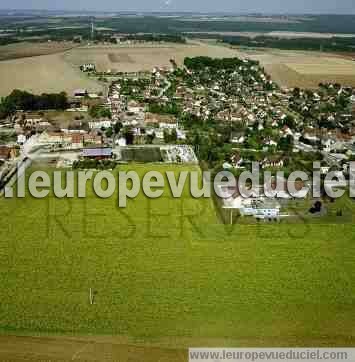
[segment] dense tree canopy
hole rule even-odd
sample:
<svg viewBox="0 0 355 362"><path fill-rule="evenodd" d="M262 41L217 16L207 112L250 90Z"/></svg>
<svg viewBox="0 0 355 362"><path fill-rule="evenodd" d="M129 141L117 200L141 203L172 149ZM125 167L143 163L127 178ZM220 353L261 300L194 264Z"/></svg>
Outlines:
<svg viewBox="0 0 355 362"><path fill-rule="evenodd" d="M18 110L28 111L49 110L47 109L66 110L69 106L67 96L65 92L49 94L35 95L25 91L18 90L14 90L10 95L2 99L0 105L0 118L5 118L11 115Z"/></svg>
<svg viewBox="0 0 355 362"><path fill-rule="evenodd" d="M206 57L207 56L198 56L200 57L189 58L185 58L184 64L188 69L193 70L199 70L207 67L215 69L232 69L244 64L242 59L236 58L224 58L222 59ZM252 63L258 64L256 61L248 61Z"/></svg>
<svg viewBox="0 0 355 362"><path fill-rule="evenodd" d="M343 38L339 37L325 38L320 39L316 38L298 38L296 39L280 38L268 36L259 36L252 38L244 36L231 36L222 38L224 42L234 45L252 47L287 49L293 50L334 51L354 51L355 38Z"/></svg>

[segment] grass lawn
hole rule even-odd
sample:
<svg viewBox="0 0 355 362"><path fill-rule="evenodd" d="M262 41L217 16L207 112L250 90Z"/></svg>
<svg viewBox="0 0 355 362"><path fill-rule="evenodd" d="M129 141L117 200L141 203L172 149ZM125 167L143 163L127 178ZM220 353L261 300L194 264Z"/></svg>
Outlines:
<svg viewBox="0 0 355 362"><path fill-rule="evenodd" d="M0 330L4 333L31 333L120 335L148 342L192 345L273 346L355 346L355 228L353 223L341 224L288 225L284 224L234 225L232 228L219 224L211 199L193 200L186 191L183 199L174 199L167 194L162 199L148 200L142 193L137 199L128 201L127 209L117 209L117 197L103 201L92 194L86 199L58 199L51 197L41 200L28 197L24 199L0 199L0 275L1 285ZM150 170L186 170L187 167L138 165L133 167L142 174ZM89 304L89 288L95 291L94 305ZM131 166L121 166L121 170Z"/></svg>

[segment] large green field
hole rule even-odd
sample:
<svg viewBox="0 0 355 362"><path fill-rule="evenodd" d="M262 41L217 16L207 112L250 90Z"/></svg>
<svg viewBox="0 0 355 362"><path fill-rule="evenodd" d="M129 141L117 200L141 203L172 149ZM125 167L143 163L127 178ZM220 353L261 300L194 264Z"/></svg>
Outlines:
<svg viewBox="0 0 355 362"><path fill-rule="evenodd" d="M128 208L122 209L117 208L117 196L107 200L99 199L91 193L87 199L58 199L51 197L41 200L28 197L24 199L0 199L1 218L0 223L0 328L3 333L28 334L65 334L118 335L141 341L182 346L196 345L269 346L355 346L355 226L351 223L340 225L237 225L230 228L219 223L211 200L192 199L186 191L182 200L173 198L167 193L162 199L148 200L142 193L137 199L128 201ZM142 174L152 169L182 171L186 166L133 166ZM89 301L90 287L95 293L93 306Z"/></svg>

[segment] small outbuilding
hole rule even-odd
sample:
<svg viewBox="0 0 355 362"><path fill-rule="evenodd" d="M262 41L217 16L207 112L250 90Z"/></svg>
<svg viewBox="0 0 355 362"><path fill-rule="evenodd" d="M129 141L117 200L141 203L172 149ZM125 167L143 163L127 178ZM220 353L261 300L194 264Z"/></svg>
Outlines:
<svg viewBox="0 0 355 362"><path fill-rule="evenodd" d="M112 158L113 153L112 152L112 148L85 148L82 153L82 157L89 159L98 159L96 160L108 159Z"/></svg>

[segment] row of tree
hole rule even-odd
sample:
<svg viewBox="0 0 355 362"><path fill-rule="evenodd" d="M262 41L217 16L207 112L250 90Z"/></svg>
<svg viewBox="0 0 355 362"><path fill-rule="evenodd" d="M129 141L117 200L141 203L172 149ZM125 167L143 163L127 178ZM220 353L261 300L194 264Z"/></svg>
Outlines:
<svg viewBox="0 0 355 362"><path fill-rule="evenodd" d="M318 39L320 38L281 38L266 36L258 36L253 38L242 36L229 36L223 38L222 41L229 44L234 45L250 47L275 48L280 49L292 50L333 51L354 51L355 42L355 38L343 38L335 37Z"/></svg>
<svg viewBox="0 0 355 362"><path fill-rule="evenodd" d="M116 168L117 164L115 161L109 160L103 160L87 159L83 159L85 160L80 160L74 161L73 165L73 169L91 169L108 170L112 170Z"/></svg>
<svg viewBox="0 0 355 362"><path fill-rule="evenodd" d="M243 60L238 58L224 58L220 59L216 58L212 58L205 56L198 56L200 57L189 58L189 57L185 58L184 63L185 67L191 70L200 70L207 67L214 69L233 69L244 64ZM256 61L251 61L250 59L248 63L257 65L259 63Z"/></svg>
<svg viewBox="0 0 355 362"><path fill-rule="evenodd" d="M163 42L182 43L182 44L186 43L186 39L182 36L181 35L169 34L131 34L121 38L121 41L135 41L156 42Z"/></svg>

